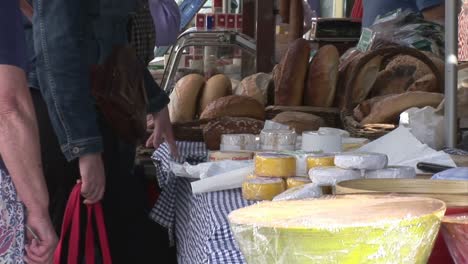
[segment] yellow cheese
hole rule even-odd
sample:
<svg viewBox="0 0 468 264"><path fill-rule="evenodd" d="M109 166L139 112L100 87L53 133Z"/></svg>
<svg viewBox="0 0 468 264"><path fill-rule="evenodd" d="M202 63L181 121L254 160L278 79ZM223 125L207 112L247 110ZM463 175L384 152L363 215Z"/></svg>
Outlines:
<svg viewBox="0 0 468 264"><path fill-rule="evenodd" d="M220 151L216 151L214 152L210 152L208 157L208 161L213 161L232 160L249 160L253 159L253 152L234 152Z"/></svg>
<svg viewBox="0 0 468 264"><path fill-rule="evenodd" d="M335 166L334 163L334 155L315 155L313 156L309 156L307 159L307 171L308 171L313 168L318 167L322 167Z"/></svg>
<svg viewBox="0 0 468 264"><path fill-rule="evenodd" d="M248 179L243 182L242 189L243 198L247 200L261 201L264 200L271 200L277 195L285 191L285 184L283 179L277 178L266 178L256 177L258 178Z"/></svg>
<svg viewBox="0 0 468 264"><path fill-rule="evenodd" d="M301 177L291 177L286 179L286 188L289 189L300 186L310 183L311 183L311 180L309 178Z"/></svg>
<svg viewBox="0 0 468 264"><path fill-rule="evenodd" d="M273 153L258 153L255 157L255 175L263 177L291 177L296 176L296 158L290 155Z"/></svg>

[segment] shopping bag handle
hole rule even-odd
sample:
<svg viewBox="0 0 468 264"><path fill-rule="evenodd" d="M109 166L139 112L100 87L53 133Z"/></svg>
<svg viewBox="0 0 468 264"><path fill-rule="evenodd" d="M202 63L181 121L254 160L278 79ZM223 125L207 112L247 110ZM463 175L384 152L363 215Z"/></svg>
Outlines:
<svg viewBox="0 0 468 264"><path fill-rule="evenodd" d="M63 250L63 246L67 233L70 233L68 241L69 243L67 261L68 264L78 264L80 232L81 183L78 183L73 189L70 195L65 211L63 223L59 242L54 255L54 264L60 264ZM101 203L94 203L96 204L87 205L87 221L85 237L85 256L86 264L95 264L95 234L96 230L94 230L93 219L95 220L99 240L100 248L102 252L103 264L112 264L110 252Z"/></svg>

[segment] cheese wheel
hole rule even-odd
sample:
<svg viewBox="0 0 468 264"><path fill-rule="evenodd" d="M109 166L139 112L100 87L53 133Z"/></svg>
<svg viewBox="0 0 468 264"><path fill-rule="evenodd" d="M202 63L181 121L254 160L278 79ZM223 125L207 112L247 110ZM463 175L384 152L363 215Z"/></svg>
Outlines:
<svg viewBox="0 0 468 264"><path fill-rule="evenodd" d="M210 152L208 156L208 161L213 161L232 160L249 160L253 159L253 152L234 152L220 151L216 151L214 152Z"/></svg>
<svg viewBox="0 0 468 264"><path fill-rule="evenodd" d="M379 170L365 171L365 178L369 178L373 179L377 178L390 179L396 179L415 178L416 176L416 172L415 168L407 166L392 166Z"/></svg>
<svg viewBox="0 0 468 264"><path fill-rule="evenodd" d="M250 150L255 151L257 148L257 139L256 141L257 136L252 134L223 134L221 137L221 142L220 149L224 151L229 151Z"/></svg>
<svg viewBox="0 0 468 264"><path fill-rule="evenodd" d="M335 166L334 161L335 156L331 154L325 154L321 155L314 155L307 157L307 171L308 171L313 168L318 167L322 167Z"/></svg>
<svg viewBox="0 0 468 264"><path fill-rule="evenodd" d="M377 170L382 169L386 167L388 163L388 159L387 155L378 153L344 153L335 156L335 166L345 169L370 170Z"/></svg>
<svg viewBox="0 0 468 264"><path fill-rule="evenodd" d="M286 189L290 189L296 187L310 183L311 183L311 180L309 178L301 177L291 177L286 179Z"/></svg>
<svg viewBox="0 0 468 264"><path fill-rule="evenodd" d="M252 179L248 179L242 183L242 194L244 199L249 200L259 201L266 200L271 200L277 195L285 191L285 184L283 179L275 178L256 178Z"/></svg>
<svg viewBox="0 0 468 264"><path fill-rule="evenodd" d="M287 150L291 151L296 149L296 143L297 135L294 131L290 130L270 129L263 129L260 134L260 146L262 150L267 151L278 151Z"/></svg>
<svg viewBox="0 0 468 264"><path fill-rule="evenodd" d="M309 183L307 184L298 186L294 188L289 189L274 197L273 201L297 200L309 199L314 198L318 198L322 196L323 195L322 188L319 186L313 183Z"/></svg>
<svg viewBox="0 0 468 264"><path fill-rule="evenodd" d="M291 177L296 176L296 158L290 155L273 153L258 153L255 157L255 175L263 177Z"/></svg>
<svg viewBox="0 0 468 264"><path fill-rule="evenodd" d="M361 172L356 170L349 170L343 169L336 167L318 167L312 168L309 172L309 176L312 182L320 186L333 186L342 181L358 179L362 178L361 176Z"/></svg>

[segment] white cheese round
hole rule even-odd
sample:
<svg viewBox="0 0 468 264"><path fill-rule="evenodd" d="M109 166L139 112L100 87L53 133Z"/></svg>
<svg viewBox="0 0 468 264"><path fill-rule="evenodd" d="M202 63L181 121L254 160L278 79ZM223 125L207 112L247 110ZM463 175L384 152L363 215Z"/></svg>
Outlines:
<svg viewBox="0 0 468 264"><path fill-rule="evenodd" d="M383 179L394 179L415 178L416 176L416 171L413 167L405 166L391 166L386 168L378 170L374 170L366 171L365 174L365 178L376 179L382 178Z"/></svg>
<svg viewBox="0 0 468 264"><path fill-rule="evenodd" d="M356 170L349 170L336 167L318 167L312 168L309 172L309 176L312 182L320 186L333 186L342 181L358 179L362 178L360 171Z"/></svg>
<svg viewBox="0 0 468 264"><path fill-rule="evenodd" d="M387 155L378 153L343 153L335 156L335 166L345 169L370 170L377 170L382 169L386 167L388 163L388 159Z"/></svg>

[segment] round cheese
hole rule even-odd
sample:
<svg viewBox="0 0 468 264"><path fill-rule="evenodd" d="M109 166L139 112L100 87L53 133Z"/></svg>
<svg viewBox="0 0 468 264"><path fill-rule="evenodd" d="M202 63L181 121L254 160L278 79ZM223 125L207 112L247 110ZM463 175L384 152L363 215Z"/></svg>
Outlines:
<svg viewBox="0 0 468 264"><path fill-rule="evenodd" d="M297 136L295 132L290 130L285 130L273 129L271 130L262 130L260 135L260 139L261 149L267 151L295 150L296 146L296 138Z"/></svg>
<svg viewBox="0 0 468 264"><path fill-rule="evenodd" d="M263 177L291 177L296 176L296 158L293 156L284 154L272 153L258 153L255 157L255 175Z"/></svg>
<svg viewBox="0 0 468 264"><path fill-rule="evenodd" d="M373 179L377 178L398 179L411 178L415 178L416 176L416 172L414 168L413 167L405 166L389 166L391 167L383 168L385 169L366 171L365 174L365 178L369 178Z"/></svg>
<svg viewBox="0 0 468 264"><path fill-rule="evenodd" d="M349 170L343 169L336 167L318 167L312 168L309 172L309 176L312 182L320 186L333 186L342 181L358 179L362 178L361 176L361 172L356 170Z"/></svg>
<svg viewBox="0 0 468 264"><path fill-rule="evenodd" d="M286 189L290 189L296 187L310 183L311 183L310 179L309 178L301 177L291 177L286 179Z"/></svg>
<svg viewBox="0 0 468 264"><path fill-rule="evenodd" d="M308 171L313 168L318 167L322 167L335 166L334 161L335 156L331 154L325 154L321 155L314 155L307 157L307 171Z"/></svg>
<svg viewBox="0 0 468 264"><path fill-rule="evenodd" d="M285 191L285 184L283 179L275 178L263 178L257 177L259 178L248 179L242 183L242 194L244 199L249 200L259 201L266 200L272 200L276 196L281 193Z"/></svg>
<svg viewBox="0 0 468 264"><path fill-rule="evenodd" d="M377 170L382 169L386 167L388 163L388 159L387 155L378 153L344 153L335 156L335 166L345 169L371 170Z"/></svg>
<svg viewBox="0 0 468 264"><path fill-rule="evenodd" d="M309 184L305 184L292 188L288 189L284 192L274 197L273 201L295 200L309 199L314 198L318 198L322 196L323 195L322 188L319 186L313 183L307 183Z"/></svg>
<svg viewBox="0 0 468 264"><path fill-rule="evenodd" d="M253 152L234 152L220 151L216 151L214 152L210 152L208 156L208 161L213 161L232 160L252 160L254 155Z"/></svg>

